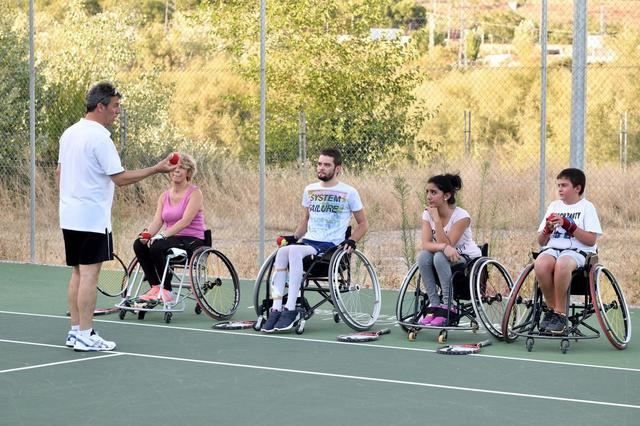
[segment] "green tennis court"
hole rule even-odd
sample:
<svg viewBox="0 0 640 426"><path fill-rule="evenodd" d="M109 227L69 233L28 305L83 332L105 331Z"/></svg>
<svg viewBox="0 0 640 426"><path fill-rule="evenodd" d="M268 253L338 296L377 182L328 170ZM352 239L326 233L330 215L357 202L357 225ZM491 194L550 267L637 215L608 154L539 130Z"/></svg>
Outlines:
<svg viewBox="0 0 640 426"><path fill-rule="evenodd" d="M4 297L0 303L0 408L3 424L95 424L216 424L313 425L328 424L409 425L433 423L492 425L507 422L514 425L538 425L542 421L586 425L637 425L640 412L640 351L633 340L625 351L615 350L604 337L572 343L568 354L560 353L558 342L537 340L533 352L528 353L520 339L512 344L496 342L476 356L444 356L433 353L438 346L435 333L423 331L413 343L394 323L395 292L383 293L384 308L380 326L392 326L392 333L375 342L354 344L336 342L335 336L352 331L344 325L334 323L330 312L321 311L308 321L303 335L264 335L250 330L226 331L212 330L213 320L195 313L191 304L184 313L176 313L171 324L165 324L161 314L150 313L141 321L131 315L120 321L117 315L98 317L95 326L102 335L117 342L116 351L107 353L76 353L63 345L68 323L65 311L68 268L1 263L0 284ZM233 319L254 319L249 281L242 288L241 308ZM449 332L449 343L471 343L488 338L486 333ZM99 296L98 306L107 307L118 301ZM633 325L638 328L638 310L632 311Z"/></svg>

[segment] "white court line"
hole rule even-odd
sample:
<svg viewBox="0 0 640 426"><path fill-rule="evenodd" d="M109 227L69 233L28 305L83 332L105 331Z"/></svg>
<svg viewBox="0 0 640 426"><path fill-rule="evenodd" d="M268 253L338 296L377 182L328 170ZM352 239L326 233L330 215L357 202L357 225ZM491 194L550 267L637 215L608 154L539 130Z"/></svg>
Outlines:
<svg viewBox="0 0 640 426"><path fill-rule="evenodd" d="M121 325L156 328L184 331L190 331L208 333L243 336L254 338L282 339L298 342L308 342L326 344L333 344L354 346L354 343L342 342L331 340L314 339L297 336L276 335L263 333L250 333L238 331L207 329L196 328L144 323L140 322L127 322L120 320L117 321L94 319L94 322ZM587 368L611 370L640 373L640 368L621 367L592 364L576 363L560 361L544 360L477 353L477 354L465 355L467 356L535 363ZM377 344L361 343L357 343L357 347L368 347L373 348L433 353L436 349L414 348ZM25 316L64 319L68 321L68 317L59 315L41 314L7 311L0 310L0 314L5 314Z"/></svg>
<svg viewBox="0 0 640 426"><path fill-rule="evenodd" d="M636 409L640 409L640 405L626 404L601 401L559 397L514 392L500 391L488 389L465 387L389 379L374 377L350 375L273 367L254 365L176 357L113 351L107 355L87 359L98 359L110 356L127 355L133 357L182 362L257 370L322 377L400 385L443 389L457 391L526 398L548 400L562 402ZM18 341L0 340L6 342L42 346L42 344ZM61 364L59 363L43 364L42 366Z"/></svg>
<svg viewBox="0 0 640 426"><path fill-rule="evenodd" d="M59 365L75 363L100 359L112 357L119 356L123 355L123 353L117 353L109 352L105 355L95 356L93 357L76 359L35 365L15 368L10 369L0 370L0 374L27 370L47 367ZM61 348L61 346L57 345L44 344L38 343L19 341L12 340L0 339L0 342L39 346ZM65 346L63 348L71 350Z"/></svg>

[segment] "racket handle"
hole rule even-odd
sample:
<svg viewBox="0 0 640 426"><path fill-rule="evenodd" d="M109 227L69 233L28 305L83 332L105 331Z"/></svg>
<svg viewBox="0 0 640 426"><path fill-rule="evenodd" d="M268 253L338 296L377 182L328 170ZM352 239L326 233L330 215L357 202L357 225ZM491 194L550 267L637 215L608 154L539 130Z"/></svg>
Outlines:
<svg viewBox="0 0 640 426"><path fill-rule="evenodd" d="M385 328L380 330L376 333L379 335L381 335L390 334L391 330L389 328Z"/></svg>
<svg viewBox="0 0 640 426"><path fill-rule="evenodd" d="M483 347L492 345L492 341L487 339L487 340L482 341L478 343L479 348L480 347Z"/></svg>

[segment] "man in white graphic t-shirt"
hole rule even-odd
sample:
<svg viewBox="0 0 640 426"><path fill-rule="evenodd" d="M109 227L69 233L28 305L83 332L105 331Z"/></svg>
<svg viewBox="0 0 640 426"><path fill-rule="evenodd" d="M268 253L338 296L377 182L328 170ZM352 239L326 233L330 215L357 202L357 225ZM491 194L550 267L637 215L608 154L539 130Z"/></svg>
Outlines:
<svg viewBox="0 0 640 426"><path fill-rule="evenodd" d="M296 309L296 302L303 276L303 258L312 255L321 255L339 245L343 245L349 252L356 248L356 242L360 240L369 229L360 197L356 189L338 180L338 176L341 171L342 160L340 151L336 149L326 149L321 151L317 164L317 176L320 181L309 185L304 190L302 201L303 212L302 217L293 235L282 237L288 244L278 250L275 260L275 271L272 288L273 305L262 331L267 333L291 330L299 318L299 313ZM352 214L357 224L349 238L345 238ZM287 276L287 270L289 279L289 295L286 306L282 305ZM294 244L301 238L301 244Z"/></svg>
<svg viewBox="0 0 640 426"><path fill-rule="evenodd" d="M534 263L534 270L548 309L545 313L539 325L540 332L561 335L566 332L567 324L566 312L568 291L573 271L585 265L585 253L596 253L596 241L603 231L594 205L583 197L587 177L581 170L574 168L561 170L556 179L559 199L552 202L547 209L545 216L538 228L538 242L543 248Z"/></svg>

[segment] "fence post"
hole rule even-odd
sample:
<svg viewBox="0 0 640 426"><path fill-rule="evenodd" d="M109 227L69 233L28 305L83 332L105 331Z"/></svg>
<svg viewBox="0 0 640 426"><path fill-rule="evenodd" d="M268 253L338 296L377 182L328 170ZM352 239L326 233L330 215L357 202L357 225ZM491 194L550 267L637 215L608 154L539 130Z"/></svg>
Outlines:
<svg viewBox="0 0 640 426"><path fill-rule="evenodd" d="M298 130L299 128L298 137L298 161L300 166L303 167L306 165L307 153L307 141L306 137L307 135L306 116L303 110L299 111L299 117Z"/></svg>

